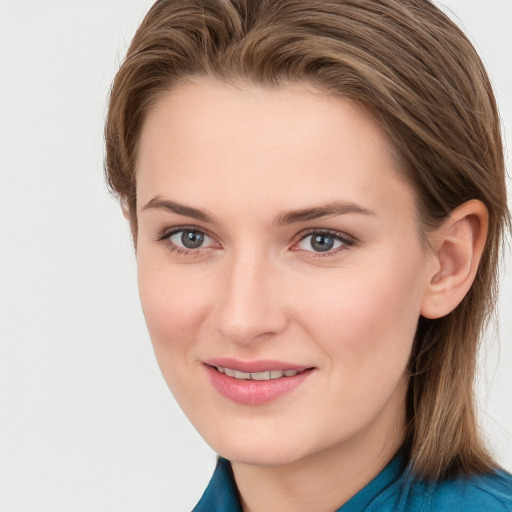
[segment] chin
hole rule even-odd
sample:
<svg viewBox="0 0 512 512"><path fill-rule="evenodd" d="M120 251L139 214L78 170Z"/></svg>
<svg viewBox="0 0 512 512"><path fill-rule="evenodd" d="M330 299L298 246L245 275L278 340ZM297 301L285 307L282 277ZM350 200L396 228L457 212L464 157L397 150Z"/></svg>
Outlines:
<svg viewBox="0 0 512 512"><path fill-rule="evenodd" d="M295 462L301 458L300 454L295 451L292 454L282 450L276 450L267 446L262 446L260 445L255 447L238 449L235 448L217 451L218 454L232 462L247 465L273 467L280 466L284 466Z"/></svg>
<svg viewBox="0 0 512 512"><path fill-rule="evenodd" d="M288 435L283 438L268 435L268 431L260 431L237 435L232 432L226 432L222 438L217 439L205 438L206 441L216 453L230 461L242 464L258 466L281 466L293 463L302 458L306 455L304 442L298 443Z"/></svg>

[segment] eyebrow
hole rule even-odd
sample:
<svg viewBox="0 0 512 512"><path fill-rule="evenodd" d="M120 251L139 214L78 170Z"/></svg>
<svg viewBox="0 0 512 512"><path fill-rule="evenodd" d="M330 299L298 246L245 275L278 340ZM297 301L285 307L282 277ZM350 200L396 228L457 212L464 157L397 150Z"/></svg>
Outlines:
<svg viewBox="0 0 512 512"><path fill-rule="evenodd" d="M170 200L164 199L159 196L155 196L142 208L142 212L149 209L162 209L180 215L189 217L207 223L215 223L215 217L210 213L204 210L198 209L175 202Z"/></svg>
<svg viewBox="0 0 512 512"><path fill-rule="evenodd" d="M288 211L281 214L275 218L273 224L276 226L280 226L317 219L320 218L348 214L359 214L375 216L376 212L351 202L341 201L333 201L326 204L308 208ZM142 211L150 209L162 209L180 215L189 217L207 223L216 224L216 219L212 214L205 210L198 209L156 196L149 201L142 209Z"/></svg>
<svg viewBox="0 0 512 512"><path fill-rule="evenodd" d="M324 217L334 216L354 213L359 214L375 216L376 212L351 202L341 201L333 201L319 206L286 212L278 216L274 221L274 225L280 226L285 225L312 220Z"/></svg>

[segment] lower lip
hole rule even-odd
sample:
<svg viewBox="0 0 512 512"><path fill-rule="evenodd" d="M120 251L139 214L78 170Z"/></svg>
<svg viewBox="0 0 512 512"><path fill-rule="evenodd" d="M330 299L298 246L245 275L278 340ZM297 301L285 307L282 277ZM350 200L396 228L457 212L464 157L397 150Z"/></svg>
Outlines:
<svg viewBox="0 0 512 512"><path fill-rule="evenodd" d="M263 381L237 379L221 373L211 366L205 365L207 371L211 382L217 391L226 398L237 403L245 405L261 405L275 400L286 394L290 393L309 377L313 370L306 370L292 377L284 377Z"/></svg>

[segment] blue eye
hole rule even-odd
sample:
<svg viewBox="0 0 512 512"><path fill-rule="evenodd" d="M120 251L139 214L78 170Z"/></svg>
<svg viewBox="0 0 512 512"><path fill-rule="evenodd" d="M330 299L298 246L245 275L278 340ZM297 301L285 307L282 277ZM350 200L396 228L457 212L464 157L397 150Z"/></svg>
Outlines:
<svg viewBox="0 0 512 512"><path fill-rule="evenodd" d="M345 245L352 245L351 241L335 233L318 231L311 233L305 236L299 241L298 246L301 250L318 253L326 253L330 251L333 252Z"/></svg>
<svg viewBox="0 0 512 512"><path fill-rule="evenodd" d="M162 238L168 239L172 245L179 249L186 250L193 250L212 246L214 243L210 237L203 232L195 229L180 229L169 234Z"/></svg>

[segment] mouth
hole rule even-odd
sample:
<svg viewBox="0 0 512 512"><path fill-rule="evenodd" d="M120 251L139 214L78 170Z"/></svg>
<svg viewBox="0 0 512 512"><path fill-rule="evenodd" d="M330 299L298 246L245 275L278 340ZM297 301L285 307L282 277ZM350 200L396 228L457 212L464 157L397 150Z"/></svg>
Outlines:
<svg viewBox="0 0 512 512"><path fill-rule="evenodd" d="M214 389L222 396L230 401L244 405L257 406L272 402L301 388L303 383L309 380L310 376L315 373L316 368L296 365L274 361L260 361L251 363L225 359L212 361L203 363Z"/></svg>
<svg viewBox="0 0 512 512"><path fill-rule="evenodd" d="M279 379L285 377L293 377L308 370L308 368L300 370L291 369L283 370L271 370L255 372L246 372L222 366L211 366L219 372L233 378L241 380L270 381L269 380Z"/></svg>

